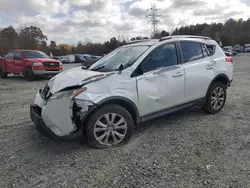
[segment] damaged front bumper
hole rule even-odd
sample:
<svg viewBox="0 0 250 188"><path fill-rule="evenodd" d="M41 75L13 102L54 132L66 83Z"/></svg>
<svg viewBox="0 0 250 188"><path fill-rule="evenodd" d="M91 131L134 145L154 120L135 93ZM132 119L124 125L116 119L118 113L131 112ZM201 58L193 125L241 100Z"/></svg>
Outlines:
<svg viewBox="0 0 250 188"><path fill-rule="evenodd" d="M38 131L44 135L50 138L57 140L60 138L64 138L68 136L77 131L80 127L79 122L80 124L90 110L89 106L95 106L91 101L77 100L72 95L73 91L66 91L53 94L47 101L43 97L42 90L39 90L36 95L34 104L30 106L30 116L32 120L36 126Z"/></svg>
<svg viewBox="0 0 250 188"><path fill-rule="evenodd" d="M57 140L61 137L59 137L48 128L44 122L41 117L41 108L39 106L35 105L30 105L30 115L31 119L34 123L38 131L45 136L54 140Z"/></svg>

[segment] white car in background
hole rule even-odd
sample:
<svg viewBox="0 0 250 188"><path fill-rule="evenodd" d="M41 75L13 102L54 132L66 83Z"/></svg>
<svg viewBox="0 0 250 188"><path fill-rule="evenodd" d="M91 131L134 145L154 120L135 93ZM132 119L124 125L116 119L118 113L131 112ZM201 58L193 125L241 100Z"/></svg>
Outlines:
<svg viewBox="0 0 250 188"><path fill-rule="evenodd" d="M91 66L88 70L78 67L61 73L51 79L46 86L38 91L35 98L34 104L30 106L30 115L38 130L44 134L52 138L58 139L66 137L80 130L86 138L89 145L96 148L103 148L122 145L128 141L132 135L135 125L173 112L178 110L196 105L202 106L205 111L212 114L218 113L223 108L226 101L227 94L227 90L233 78L233 64L232 57L227 57L219 45L213 40L207 37L193 36L170 36L157 40L146 40L120 47L104 57Z"/></svg>
<svg viewBox="0 0 250 188"><path fill-rule="evenodd" d="M245 50L245 52L250 52L250 47L246 47Z"/></svg>
<svg viewBox="0 0 250 188"><path fill-rule="evenodd" d="M56 56L58 57L54 57L52 58L58 60L62 63L67 63L67 61L65 57L63 56Z"/></svg>

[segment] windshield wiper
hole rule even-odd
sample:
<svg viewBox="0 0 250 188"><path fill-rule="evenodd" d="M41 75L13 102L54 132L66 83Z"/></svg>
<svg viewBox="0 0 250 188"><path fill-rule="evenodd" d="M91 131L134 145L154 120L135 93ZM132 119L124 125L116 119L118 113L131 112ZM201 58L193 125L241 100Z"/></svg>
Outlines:
<svg viewBox="0 0 250 188"><path fill-rule="evenodd" d="M97 71L101 69L105 68L104 64L103 66L102 66L95 68L94 68L90 70Z"/></svg>
<svg viewBox="0 0 250 188"><path fill-rule="evenodd" d="M117 71L122 71L124 69L124 65L122 64L120 64L119 69L118 67Z"/></svg>

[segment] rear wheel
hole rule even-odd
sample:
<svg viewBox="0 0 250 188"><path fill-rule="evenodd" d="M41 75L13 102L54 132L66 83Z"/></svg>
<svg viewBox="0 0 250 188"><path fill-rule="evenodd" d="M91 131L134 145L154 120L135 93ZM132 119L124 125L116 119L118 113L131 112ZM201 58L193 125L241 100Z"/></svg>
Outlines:
<svg viewBox="0 0 250 188"><path fill-rule="evenodd" d="M99 109L96 111L88 118L85 130L86 132L87 141L89 145L90 146L96 148L105 148L113 146L119 146L124 144L131 138L133 131L134 127L134 123L132 118L130 114L127 110L122 107L118 105L107 105L109 106L104 106Z"/></svg>
<svg viewBox="0 0 250 188"><path fill-rule="evenodd" d="M26 67L25 74L26 75L24 75L27 80L30 81L34 80L34 76L35 77L33 72L31 68L29 66L27 69Z"/></svg>
<svg viewBox="0 0 250 188"><path fill-rule="evenodd" d="M4 79L5 78L8 76L8 73L4 72L0 66L0 77Z"/></svg>
<svg viewBox="0 0 250 188"><path fill-rule="evenodd" d="M224 107L226 100L227 95L226 90L226 89L225 85L219 82L215 82L211 87L208 92L206 102L204 106L204 110L209 113L214 114L219 112Z"/></svg>

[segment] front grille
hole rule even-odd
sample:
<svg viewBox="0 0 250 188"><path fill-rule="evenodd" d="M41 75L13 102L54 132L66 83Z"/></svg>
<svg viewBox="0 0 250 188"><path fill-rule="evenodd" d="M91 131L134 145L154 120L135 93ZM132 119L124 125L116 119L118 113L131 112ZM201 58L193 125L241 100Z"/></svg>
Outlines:
<svg viewBox="0 0 250 188"><path fill-rule="evenodd" d="M45 67L59 67L59 63L57 62L44 62Z"/></svg>

